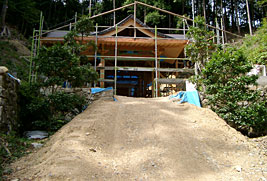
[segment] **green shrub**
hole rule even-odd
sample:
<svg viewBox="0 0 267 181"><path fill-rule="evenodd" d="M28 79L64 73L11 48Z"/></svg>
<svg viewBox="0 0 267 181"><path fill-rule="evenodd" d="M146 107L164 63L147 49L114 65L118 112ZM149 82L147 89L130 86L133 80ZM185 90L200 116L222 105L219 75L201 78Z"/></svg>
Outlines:
<svg viewBox="0 0 267 181"><path fill-rule="evenodd" d="M4 167L8 164L22 156L25 155L27 150L30 146L30 141L25 138L21 138L16 135L13 133L12 133L8 135L1 133L0 134L0 180L5 177L2 176L5 174L6 175L11 173L13 171L6 168ZM5 169L5 173L4 173L4 169Z"/></svg>
<svg viewBox="0 0 267 181"><path fill-rule="evenodd" d="M243 44L241 47L245 53L245 54L250 61L255 64L258 64L267 65L267 23L267 18L265 18L264 20L263 18L263 23L261 27L257 30L253 36L246 36L244 39Z"/></svg>
<svg viewBox="0 0 267 181"><path fill-rule="evenodd" d="M83 106L86 104L85 97L80 96L75 94L70 94L62 92L58 92L52 93L45 95L40 92L41 87L37 84L31 84L23 82L20 88L19 93L19 104L22 105L19 113L20 123L20 127L21 135L24 131L33 130L40 130L55 131L68 122L65 118L66 114L70 114L75 115L79 113L83 110Z"/></svg>
<svg viewBox="0 0 267 181"><path fill-rule="evenodd" d="M247 74L252 68L251 64L245 57L242 51L233 48L229 48L225 50L220 50L212 55L212 59L206 63L206 66L202 73L201 82L206 88L206 93L208 96L209 103L214 111L219 114L219 116L238 129L251 134L253 131L253 134L260 135L267 131L267 101L260 99L259 91L250 89L249 87L256 84L257 76L248 76Z"/></svg>
<svg viewBox="0 0 267 181"><path fill-rule="evenodd" d="M52 114L49 107L49 103L46 97L41 94L40 91L41 86L38 84L23 82L22 83L19 90L19 103L20 107L19 116L20 125L19 129L21 134L25 131L27 131L37 129L42 129L43 127L44 126L34 124L36 121L44 123L44 124L50 120L52 116Z"/></svg>

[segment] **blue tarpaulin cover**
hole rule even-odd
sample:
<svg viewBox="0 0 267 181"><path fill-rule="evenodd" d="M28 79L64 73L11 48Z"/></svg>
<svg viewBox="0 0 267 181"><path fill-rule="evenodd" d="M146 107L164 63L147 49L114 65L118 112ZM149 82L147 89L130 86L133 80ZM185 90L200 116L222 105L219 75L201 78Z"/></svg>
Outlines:
<svg viewBox="0 0 267 181"><path fill-rule="evenodd" d="M198 91L182 91L178 93L178 94L170 96L170 99L180 99L182 100L178 102L180 103L187 102L191 104L193 104L199 107L201 107L200 100L199 96Z"/></svg>
<svg viewBox="0 0 267 181"><path fill-rule="evenodd" d="M111 87L107 87L109 88L91 88L91 93L93 94L105 91L114 89Z"/></svg>

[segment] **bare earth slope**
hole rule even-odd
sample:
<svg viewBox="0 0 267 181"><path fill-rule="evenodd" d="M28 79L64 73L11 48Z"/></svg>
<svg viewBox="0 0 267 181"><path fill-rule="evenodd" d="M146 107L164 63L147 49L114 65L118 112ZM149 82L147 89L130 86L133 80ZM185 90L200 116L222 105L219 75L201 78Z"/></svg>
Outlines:
<svg viewBox="0 0 267 181"><path fill-rule="evenodd" d="M178 105L165 98L151 99L119 97L117 102L101 99L95 102L89 108L66 125L51 138L44 147L37 152L27 156L12 165L17 171L13 174L13 178L20 178L20 180L143 180L238 180L263 180L267 177L266 155L256 146L257 142L249 140L231 128L213 112L207 109L199 108L189 104Z"/></svg>

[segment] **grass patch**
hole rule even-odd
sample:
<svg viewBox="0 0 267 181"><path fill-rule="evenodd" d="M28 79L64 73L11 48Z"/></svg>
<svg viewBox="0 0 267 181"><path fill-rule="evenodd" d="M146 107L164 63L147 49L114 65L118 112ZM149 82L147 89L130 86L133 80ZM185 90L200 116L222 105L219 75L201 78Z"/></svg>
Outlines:
<svg viewBox="0 0 267 181"><path fill-rule="evenodd" d="M29 148L30 150L31 146L32 141L25 138L22 138L17 136L13 133L12 133L8 135L1 133L0 134L0 179L0 181L2 177L3 181L12 171L11 169L7 168L7 165L28 153L30 153Z"/></svg>

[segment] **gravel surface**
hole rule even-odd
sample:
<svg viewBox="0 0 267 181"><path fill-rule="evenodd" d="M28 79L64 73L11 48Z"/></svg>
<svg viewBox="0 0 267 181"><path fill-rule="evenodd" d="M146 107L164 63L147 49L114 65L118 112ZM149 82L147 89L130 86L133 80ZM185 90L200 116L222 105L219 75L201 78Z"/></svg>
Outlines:
<svg viewBox="0 0 267 181"><path fill-rule="evenodd" d="M151 99L122 97L118 96L118 102L105 99L101 99L95 102L81 114L76 117L61 129L40 149L14 163L12 167L15 171L11 177L12 179L27 180L131 180L180 180L184 181L199 180L266 180L267 172L266 137L255 139L249 139L230 127L211 110L197 107L189 104L179 104L170 101L166 98Z"/></svg>

